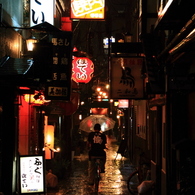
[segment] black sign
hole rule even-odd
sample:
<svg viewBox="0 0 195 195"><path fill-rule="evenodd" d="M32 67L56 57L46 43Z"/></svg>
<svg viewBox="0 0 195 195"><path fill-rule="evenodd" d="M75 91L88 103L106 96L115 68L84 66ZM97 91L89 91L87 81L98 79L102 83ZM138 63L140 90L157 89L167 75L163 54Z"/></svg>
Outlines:
<svg viewBox="0 0 195 195"><path fill-rule="evenodd" d="M51 70L51 82L48 83L46 90L46 99L55 100L65 100L69 101L70 99L70 94L72 67L72 33L70 32L57 32L52 35L51 36L51 42L53 45L52 50L52 54L53 60Z"/></svg>

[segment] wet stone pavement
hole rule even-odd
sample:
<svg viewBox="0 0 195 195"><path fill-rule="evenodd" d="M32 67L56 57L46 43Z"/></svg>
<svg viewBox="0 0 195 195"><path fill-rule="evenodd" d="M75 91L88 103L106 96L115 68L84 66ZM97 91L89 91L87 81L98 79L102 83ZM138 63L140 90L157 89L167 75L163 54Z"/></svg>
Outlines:
<svg viewBox="0 0 195 195"><path fill-rule="evenodd" d="M108 139L108 145L107 143L108 150L106 151L107 157L105 168L105 173L101 173L101 178L100 182L98 195L127 195L129 194L126 183L129 174L133 171L133 167L129 165L130 163L129 159L124 157L122 159L120 154L117 155L118 146L115 140L111 139ZM59 182L59 187L56 191L48 189L47 195L91 195L96 194L93 186L88 185L88 159L87 152L83 152L85 153L78 156L75 156L72 162L71 172L67 178Z"/></svg>

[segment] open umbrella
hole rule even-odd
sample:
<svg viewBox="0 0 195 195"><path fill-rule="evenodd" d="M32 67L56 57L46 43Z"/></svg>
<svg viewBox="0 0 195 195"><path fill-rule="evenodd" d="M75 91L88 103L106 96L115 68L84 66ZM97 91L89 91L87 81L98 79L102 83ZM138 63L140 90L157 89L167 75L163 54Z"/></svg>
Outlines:
<svg viewBox="0 0 195 195"><path fill-rule="evenodd" d="M110 118L105 116L106 115L91 115L91 116L84 118L80 123L79 129L86 132L90 132L94 130L93 128L96 123L99 123L101 126L101 130L103 131L107 131L114 128L115 122L114 120Z"/></svg>

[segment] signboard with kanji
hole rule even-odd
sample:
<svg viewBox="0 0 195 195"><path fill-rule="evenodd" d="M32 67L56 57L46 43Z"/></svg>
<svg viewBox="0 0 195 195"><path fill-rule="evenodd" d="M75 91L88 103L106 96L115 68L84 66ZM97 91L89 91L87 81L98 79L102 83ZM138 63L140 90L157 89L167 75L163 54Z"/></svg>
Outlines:
<svg viewBox="0 0 195 195"><path fill-rule="evenodd" d="M100 20L104 19L105 15L105 0L89 0L91 1L83 0L71 0L71 18L74 19L102 19Z"/></svg>
<svg viewBox="0 0 195 195"><path fill-rule="evenodd" d="M45 22L47 22L53 25L54 21L54 0L49 0L45 1L41 0L31 0L30 3L30 26L32 26Z"/></svg>
<svg viewBox="0 0 195 195"><path fill-rule="evenodd" d="M94 65L92 61L88 58L84 57L74 57L73 61L72 62L72 77L75 82L80 83L88 83L91 79L93 76L94 69Z"/></svg>
<svg viewBox="0 0 195 195"><path fill-rule="evenodd" d="M144 62L142 57L128 57L124 58L120 57L122 58L112 58L111 61L111 83L110 92L111 90L110 97L113 99L140 99L144 97L144 81L142 77L142 70L143 62Z"/></svg>
<svg viewBox="0 0 195 195"><path fill-rule="evenodd" d="M48 83L46 89L46 94L45 92L46 99L55 100L65 100L69 101L70 99L71 78L72 70L72 33L70 32L58 32L51 35L51 41L53 45L53 61L51 67L51 82Z"/></svg>
<svg viewBox="0 0 195 195"><path fill-rule="evenodd" d="M43 156L39 155L35 155L33 156L20 156L20 176L19 174L20 180L20 190L21 194L35 194L44 193L45 191L45 177L44 164L44 160Z"/></svg>

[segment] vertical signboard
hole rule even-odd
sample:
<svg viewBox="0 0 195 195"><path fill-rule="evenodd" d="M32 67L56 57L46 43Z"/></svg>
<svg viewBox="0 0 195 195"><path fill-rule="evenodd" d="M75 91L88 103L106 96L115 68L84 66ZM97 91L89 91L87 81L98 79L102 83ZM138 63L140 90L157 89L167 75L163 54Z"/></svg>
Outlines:
<svg viewBox="0 0 195 195"><path fill-rule="evenodd" d="M30 3L30 26L32 26L45 22L47 22L53 25L54 21L54 0L49 0L43 1L45 0L31 0Z"/></svg>
<svg viewBox="0 0 195 195"><path fill-rule="evenodd" d="M104 19L105 11L105 0L92 0L88 1L84 0L71 0L71 18L74 19Z"/></svg>
<svg viewBox="0 0 195 195"><path fill-rule="evenodd" d="M140 99L144 97L143 90L143 84L144 84L141 73L143 62L143 58L139 57L129 57L127 58L112 58L111 61L111 90L110 97L113 99Z"/></svg>
<svg viewBox="0 0 195 195"><path fill-rule="evenodd" d="M44 161L43 156L39 155L41 156L35 155L37 156L20 156L20 176L19 174L20 180L20 190L21 194L31 194L35 193L37 194L46 192L45 191L45 178L44 165Z"/></svg>
<svg viewBox="0 0 195 195"><path fill-rule="evenodd" d="M47 86L45 95L47 99L54 100L65 100L69 101L70 99L71 78L72 70L72 46L71 42L72 38L72 33L70 32L56 32L58 33L54 33L51 37L51 41L53 45L53 61L51 69L51 73L52 81L48 83L48 86Z"/></svg>

